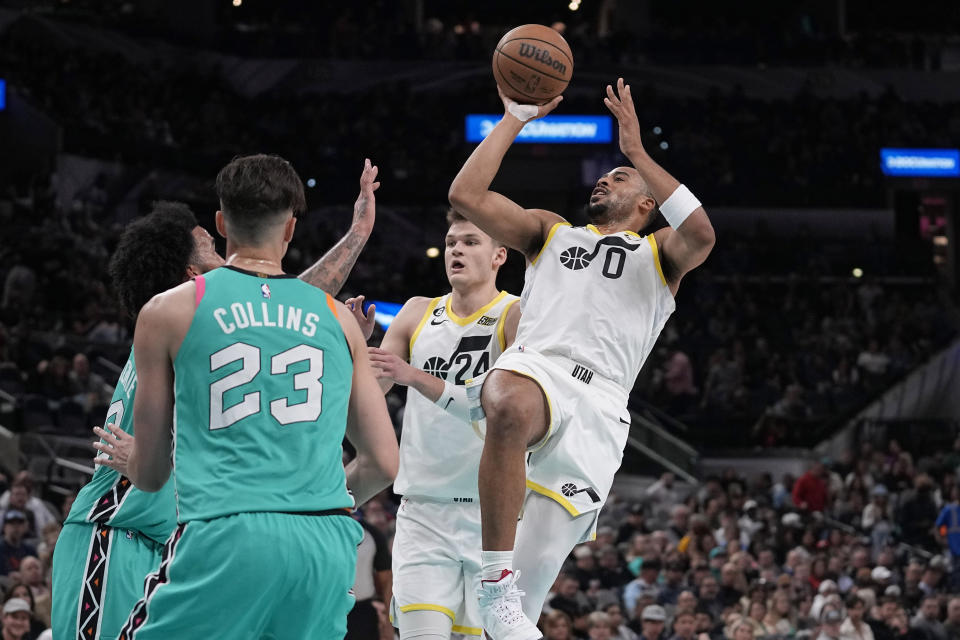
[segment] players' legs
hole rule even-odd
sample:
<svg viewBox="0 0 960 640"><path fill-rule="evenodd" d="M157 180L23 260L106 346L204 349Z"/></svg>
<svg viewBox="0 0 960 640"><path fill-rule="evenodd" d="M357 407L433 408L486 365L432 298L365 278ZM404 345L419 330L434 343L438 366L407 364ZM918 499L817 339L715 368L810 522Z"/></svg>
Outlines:
<svg viewBox="0 0 960 640"><path fill-rule="evenodd" d="M483 386L481 400L486 418L486 434L479 469L479 494L481 506L482 544L483 551L509 551L513 549L516 533L517 519L524 501L526 472L525 461L527 446L541 440L547 433L550 416L549 403L539 384L530 378L511 371L495 369L488 374Z"/></svg>
<svg viewBox="0 0 960 640"><path fill-rule="evenodd" d="M70 523L64 527L54 553L53 597L51 611L55 640L75 640L80 635L85 638L116 638L132 607L142 594L144 578L160 564L161 546L137 534L101 525Z"/></svg>
<svg viewBox="0 0 960 640"><path fill-rule="evenodd" d="M574 518L556 501L531 491L524 504L523 517L519 524L515 552L515 566L519 574L518 587L526 593L522 601L524 614L532 621L537 621L549 591L570 552L592 529L596 515L594 511Z"/></svg>
<svg viewBox="0 0 960 640"><path fill-rule="evenodd" d="M418 610L403 612L399 614L400 640L447 640L451 638L452 620L447 614L438 611Z"/></svg>

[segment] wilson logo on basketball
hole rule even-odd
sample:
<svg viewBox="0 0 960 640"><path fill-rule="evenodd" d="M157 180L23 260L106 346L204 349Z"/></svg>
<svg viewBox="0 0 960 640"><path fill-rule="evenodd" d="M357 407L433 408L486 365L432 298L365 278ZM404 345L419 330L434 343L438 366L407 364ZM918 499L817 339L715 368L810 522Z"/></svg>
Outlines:
<svg viewBox="0 0 960 640"><path fill-rule="evenodd" d="M557 59L552 58L547 50L525 43L521 43L519 49L519 54L521 57L530 58L539 62L544 65L552 68L557 71L562 75L566 74L567 65Z"/></svg>

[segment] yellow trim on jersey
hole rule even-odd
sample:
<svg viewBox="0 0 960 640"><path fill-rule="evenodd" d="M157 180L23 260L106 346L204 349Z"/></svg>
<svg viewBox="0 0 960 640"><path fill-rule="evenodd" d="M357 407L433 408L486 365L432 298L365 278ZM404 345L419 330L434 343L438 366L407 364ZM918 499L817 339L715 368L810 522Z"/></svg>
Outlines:
<svg viewBox="0 0 960 640"><path fill-rule="evenodd" d="M566 509L572 516L577 517L581 514L572 503L567 500L564 496L529 480L526 480L526 487L531 490L537 493L553 499Z"/></svg>
<svg viewBox="0 0 960 640"><path fill-rule="evenodd" d="M653 233L646 236L651 247L654 261L657 272L664 286L668 286L663 272L660 260L658 246Z"/></svg>
<svg viewBox="0 0 960 640"><path fill-rule="evenodd" d="M480 628L469 627L457 625L453 625L451 632L467 635L480 636L484 631Z"/></svg>
<svg viewBox="0 0 960 640"><path fill-rule="evenodd" d="M414 343L439 302L441 298L437 297L432 299L428 305L419 323L411 336L409 343L409 353L408 351L409 358L412 358L412 354Z"/></svg>
<svg viewBox="0 0 960 640"><path fill-rule="evenodd" d="M418 611L434 611L442 613L448 616L453 621L455 621L455 614L451 609L438 605L422 603L417 603L399 607L401 612Z"/></svg>
<svg viewBox="0 0 960 640"><path fill-rule="evenodd" d="M642 238L639 234L633 231L628 230L624 230L624 233L639 238L643 239Z"/></svg>
<svg viewBox="0 0 960 640"><path fill-rule="evenodd" d="M466 326L473 323L491 308L501 301L504 297L509 294L505 291L501 291L494 299L466 318L461 318L454 313L451 307L452 294L448 297L445 306L447 315L451 321L460 326Z"/></svg>
<svg viewBox="0 0 960 640"><path fill-rule="evenodd" d="M587 224L586 228L591 231L598 235L602 236L605 235L601 232L600 232L598 228L592 224Z"/></svg>
<svg viewBox="0 0 960 640"><path fill-rule="evenodd" d="M505 334L505 321L512 306L519 301L519 297L509 302L504 308L499 319L497 329L497 334L500 346L500 351L502 352L506 349Z"/></svg>
<svg viewBox="0 0 960 640"><path fill-rule="evenodd" d="M535 258L531 261L531 265L535 265L547 247L559 227L564 226L571 226L571 224L567 222L557 222L550 229L542 247Z"/></svg>

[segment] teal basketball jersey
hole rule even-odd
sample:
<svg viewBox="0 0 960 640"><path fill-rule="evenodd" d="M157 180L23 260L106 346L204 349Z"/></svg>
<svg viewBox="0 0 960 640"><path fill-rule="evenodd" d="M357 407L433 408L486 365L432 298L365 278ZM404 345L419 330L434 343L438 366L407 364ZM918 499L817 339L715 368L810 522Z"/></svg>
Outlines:
<svg viewBox="0 0 960 640"><path fill-rule="evenodd" d="M97 523L130 530L134 530L162 544L176 528L176 509L172 482L168 481L158 493L148 493L137 490L128 479L107 466L98 466L90 482L81 489L66 519L65 523ZM104 424L114 423L127 433L133 435L133 408L137 379L133 350L119 377Z"/></svg>
<svg viewBox="0 0 960 640"><path fill-rule="evenodd" d="M330 296L292 276L265 276L226 266L196 279L197 303L194 318L174 361L175 383L173 473L179 522L188 522L247 512L304 512L353 507L353 499L347 491L341 444L344 437L353 370L352 356Z"/></svg>

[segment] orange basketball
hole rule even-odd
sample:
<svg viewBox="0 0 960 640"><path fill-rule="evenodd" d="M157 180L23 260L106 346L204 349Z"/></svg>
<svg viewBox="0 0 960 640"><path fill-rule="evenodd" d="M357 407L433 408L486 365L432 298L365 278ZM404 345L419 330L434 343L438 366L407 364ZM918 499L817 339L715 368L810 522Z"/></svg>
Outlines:
<svg viewBox="0 0 960 640"><path fill-rule="evenodd" d="M505 95L521 104L544 104L562 93L570 82L574 65L571 50L564 38L555 29L537 24L530 24L517 27L506 33L497 45L494 53L492 66L495 79Z"/></svg>

